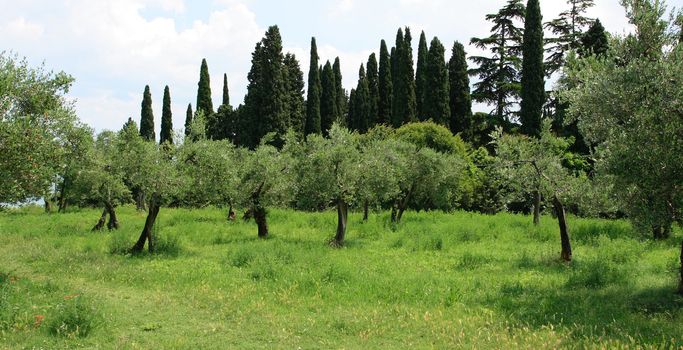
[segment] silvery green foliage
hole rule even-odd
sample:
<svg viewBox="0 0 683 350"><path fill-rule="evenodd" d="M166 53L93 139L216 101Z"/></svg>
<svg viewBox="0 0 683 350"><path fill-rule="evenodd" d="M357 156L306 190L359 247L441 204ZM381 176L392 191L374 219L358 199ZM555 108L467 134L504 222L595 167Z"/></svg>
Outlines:
<svg viewBox="0 0 683 350"><path fill-rule="evenodd" d="M237 196L239 181L238 167L239 163L238 152L230 141L200 140L196 142L187 142L180 148L178 157L180 170L185 180L180 200L185 204L196 207L201 207L209 205L223 206L233 204Z"/></svg>
<svg viewBox="0 0 683 350"><path fill-rule="evenodd" d="M598 159L597 172L612 179L614 191L637 227L644 231L656 226L670 227L673 221L681 221L681 210L683 203L683 47L678 40L678 32L665 19L665 9L662 2L625 0L624 4L630 19L636 29L635 34L615 39L605 60L593 57L570 60L566 73L568 90L562 96L569 102L571 115L576 120L587 140L598 145L597 150Z"/></svg>

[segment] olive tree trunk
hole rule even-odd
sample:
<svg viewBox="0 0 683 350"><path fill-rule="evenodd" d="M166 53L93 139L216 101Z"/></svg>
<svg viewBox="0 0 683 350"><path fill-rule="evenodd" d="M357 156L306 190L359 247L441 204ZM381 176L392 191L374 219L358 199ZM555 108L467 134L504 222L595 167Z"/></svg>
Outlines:
<svg viewBox="0 0 683 350"><path fill-rule="evenodd" d="M348 215L348 204L342 199L337 200L337 205L338 223L336 233L334 240L330 244L337 247L343 246L344 242L347 225Z"/></svg>
<svg viewBox="0 0 683 350"><path fill-rule="evenodd" d="M154 246L153 228L157 218L160 208L160 204L154 199L150 201L148 210L148 214L145 223L145 225L138 240L135 245L131 249L131 253L139 253L143 250L145 245L145 241L149 242L148 243L148 248L150 252L154 252L155 247Z"/></svg>
<svg viewBox="0 0 683 350"><path fill-rule="evenodd" d="M230 204L227 215L227 220L230 221L235 221L236 219L236 213L233 208L233 206L234 205Z"/></svg>
<svg viewBox="0 0 683 350"><path fill-rule="evenodd" d="M363 221L367 222L369 219L369 201L367 200L365 200L364 205L363 211L364 209L363 216Z"/></svg>
<svg viewBox="0 0 683 350"><path fill-rule="evenodd" d="M403 214L406 209L409 202L411 198L417 184L413 183L410 188L405 194L404 196L396 201L392 209L392 213L391 218L392 218L392 222L397 224L400 223Z"/></svg>
<svg viewBox="0 0 683 350"><path fill-rule="evenodd" d="M553 201L557 217L560 230L561 242L562 249L561 253L561 257L564 261L569 262L572 260L572 251L570 239L566 220L566 216L565 209L563 205L559 199L556 196Z"/></svg>
<svg viewBox="0 0 683 350"><path fill-rule="evenodd" d="M265 208L259 205L256 205L253 210L254 219L257 225L258 229L258 237L261 239L266 239L269 233L268 228Z"/></svg>
<svg viewBox="0 0 683 350"><path fill-rule="evenodd" d="M113 230L117 230L121 227L120 226L116 213L115 208L112 204L107 204L106 209L109 215L109 220L107 224L107 226L110 231Z"/></svg>
<svg viewBox="0 0 683 350"><path fill-rule="evenodd" d="M96 224L92 229L91 231L100 231L104 227L106 220L106 219L108 212L106 208L105 208L102 213L100 218Z"/></svg>
<svg viewBox="0 0 683 350"><path fill-rule="evenodd" d="M536 190L533 194L533 224L537 226L540 225L540 215L541 199L541 195L540 191Z"/></svg>

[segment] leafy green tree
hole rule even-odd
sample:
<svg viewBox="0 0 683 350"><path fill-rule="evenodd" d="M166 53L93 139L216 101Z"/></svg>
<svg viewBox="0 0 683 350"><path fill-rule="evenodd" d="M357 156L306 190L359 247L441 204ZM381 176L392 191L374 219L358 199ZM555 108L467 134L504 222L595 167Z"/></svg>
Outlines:
<svg viewBox="0 0 683 350"><path fill-rule="evenodd" d="M542 18L539 0L529 0L527 4L526 11L525 27L522 52L523 56L522 74L521 81L521 103L520 118L522 126L522 132L528 135L536 136L540 135L542 113L545 102L545 87L543 63L544 51Z"/></svg>
<svg viewBox="0 0 683 350"><path fill-rule="evenodd" d="M578 50L581 56L587 56L593 54L599 56L603 56L607 53L609 46L608 38L605 29L599 19L596 19L592 24L589 29L585 32L581 38L581 45Z"/></svg>
<svg viewBox="0 0 683 350"><path fill-rule="evenodd" d="M426 60L424 76L424 84L422 108L422 117L431 119L438 124L449 126L451 117L449 98L449 76L445 61L445 48L436 36L431 42Z"/></svg>
<svg viewBox="0 0 683 350"><path fill-rule="evenodd" d="M93 146L93 133L92 128L76 123L63 129L59 146L61 150L57 165L57 174L56 178L57 186L57 192L56 196L58 201L59 212L62 213L66 212L67 206L74 202L74 184L79 176L83 176L83 171L87 166L88 156Z"/></svg>
<svg viewBox="0 0 683 350"><path fill-rule="evenodd" d="M322 71L321 86L322 87L321 96L320 112L321 118L321 129L323 135L327 135L333 124L336 119L336 114L338 111L337 104L338 100L336 95L337 89L334 72L332 66L329 61L327 61Z"/></svg>
<svg viewBox="0 0 683 350"><path fill-rule="evenodd" d="M150 141L155 141L154 117L153 114L151 93L148 85L144 88L143 99L141 106L140 134L145 140Z"/></svg>
<svg viewBox="0 0 683 350"><path fill-rule="evenodd" d="M306 106L307 106L307 114L305 130L305 135L318 134L321 132L321 73L319 70L319 57L317 51L316 38L311 38L310 64L308 78L308 90Z"/></svg>
<svg viewBox="0 0 683 350"><path fill-rule="evenodd" d="M172 118L171 101L169 88L167 85L164 90L162 116L161 124L160 141L162 144L166 142L173 144L173 133Z"/></svg>
<svg viewBox="0 0 683 350"><path fill-rule="evenodd" d="M433 117L426 114L425 107L425 100L428 95L428 90L429 85L427 81L428 79L428 62L429 50L425 33L422 31L419 39L417 65L415 77L416 93L416 107L418 120L423 121Z"/></svg>
<svg viewBox="0 0 683 350"><path fill-rule="evenodd" d="M472 99L470 91L470 82L468 72L468 67L464 47L460 42L455 42L452 49L452 55L448 65L449 83L449 97L451 117L450 118L450 130L455 134L460 133L470 128L472 120Z"/></svg>
<svg viewBox="0 0 683 350"><path fill-rule="evenodd" d="M391 125L392 121L393 87L392 78L391 58L387 48L386 42L382 39L380 49L379 73L378 88L379 93L377 123L380 124Z"/></svg>
<svg viewBox="0 0 683 350"><path fill-rule="evenodd" d="M306 118L306 108L304 98L304 90L305 86L304 82L303 73L301 70L299 62L293 54L287 53L284 58L284 67L286 86L285 93L287 97L286 112L289 122L289 126L299 133L303 135Z"/></svg>
<svg viewBox="0 0 683 350"><path fill-rule="evenodd" d="M546 72L549 77L565 65L567 53L571 50L576 50L580 49L582 38L585 29L593 24L594 20L584 15L590 8L594 6L594 0L565 0L569 8L561 13L559 17L545 24L545 26L555 36L545 40L550 46L547 51L549 55L545 63Z"/></svg>
<svg viewBox="0 0 683 350"><path fill-rule="evenodd" d="M200 77L198 85L197 99L197 103L196 105L197 111L202 111L205 116L211 116L214 112L210 82L210 77L209 73L208 66L206 59L202 59L200 70Z"/></svg>
<svg viewBox="0 0 683 350"><path fill-rule="evenodd" d="M368 128L372 127L377 124L377 120L379 111L379 87L378 64L375 53L372 53L369 57L367 65L367 69L368 97L368 103L369 107L368 114Z"/></svg>
<svg viewBox="0 0 683 350"><path fill-rule="evenodd" d="M184 132L186 137L190 135L191 131L190 127L191 127L192 122L193 118L192 104L188 104L187 110L186 113L186 117L184 125Z"/></svg>
<svg viewBox="0 0 683 350"><path fill-rule="evenodd" d="M404 33L400 28L397 32L395 53L392 53L392 68L393 90L392 123L394 127L399 127L403 124L416 121L416 102L415 79L413 67L414 63L413 58L413 52L411 44L412 40L410 29L406 27Z"/></svg>
<svg viewBox="0 0 683 350"><path fill-rule="evenodd" d="M477 102L495 105L492 113L501 121L511 121L515 118L513 109L521 87L519 76L519 71L521 64L521 49L523 32L518 23L524 19L526 10L522 0L508 0L507 4L496 13L487 15L485 19L493 23L490 36L485 38L471 38L471 44L480 49L490 51L491 56L471 56L470 58L478 67L471 69L470 74L479 78L478 82L474 84L473 99Z"/></svg>
<svg viewBox="0 0 683 350"><path fill-rule="evenodd" d="M337 105L336 103L337 111L335 121L341 123L345 120L346 114L348 111L348 104L346 92L343 87L343 77L342 77L340 61L339 57L336 57L333 65L333 69L335 78L336 87Z"/></svg>

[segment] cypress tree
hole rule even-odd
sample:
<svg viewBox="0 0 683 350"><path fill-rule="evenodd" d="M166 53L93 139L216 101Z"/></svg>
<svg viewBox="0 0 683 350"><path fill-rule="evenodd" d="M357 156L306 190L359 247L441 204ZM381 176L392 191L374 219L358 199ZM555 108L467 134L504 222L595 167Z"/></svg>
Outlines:
<svg viewBox="0 0 683 350"><path fill-rule="evenodd" d="M605 29L598 18L596 19L586 33L581 37L581 46L578 52L584 57L593 54L599 56L604 56L609 48L608 38Z"/></svg>
<svg viewBox="0 0 683 350"><path fill-rule="evenodd" d="M187 110L186 113L186 117L184 125L185 132L184 133L186 137L190 135L191 133L191 128L193 117L192 105L188 104Z"/></svg>
<svg viewBox="0 0 683 350"><path fill-rule="evenodd" d="M311 39L310 60L310 65L308 77L308 91L306 104L307 108L306 118L305 133L306 136L310 134L319 134L321 131L321 113L320 108L321 90L321 80L319 68L319 57L317 51L316 39L314 37Z"/></svg>
<svg viewBox="0 0 683 350"><path fill-rule="evenodd" d="M335 117L335 121L342 122L345 117L347 106L346 92L343 87L342 75L341 70L340 61L339 57L336 57L333 65L333 69L335 78L336 88L337 103L336 105L337 109Z"/></svg>
<svg viewBox="0 0 683 350"><path fill-rule="evenodd" d="M321 131L326 137L335 120L337 111L337 102L336 89L337 89L334 72L332 66L329 61L327 61L322 71L321 84L322 88L321 95L321 104L320 108L321 122Z"/></svg>
<svg viewBox="0 0 683 350"><path fill-rule="evenodd" d="M378 88L379 95L378 106L378 113L377 122L380 124L390 125L392 119L391 116L392 109L393 91L391 59L387 47L386 42L382 39L380 49L379 75Z"/></svg>
<svg viewBox="0 0 683 350"><path fill-rule="evenodd" d="M435 37L431 42L427 57L426 58L424 80L425 85L423 106L425 118L431 119L436 123L441 125L448 126L451 118L449 98L449 80L448 71L445 62L445 48L438 38Z"/></svg>
<svg viewBox="0 0 683 350"><path fill-rule="evenodd" d="M212 99L211 94L210 79L207 61L203 59L201 64L200 73L200 79L198 85L197 102L196 106L198 111L203 111L205 116L208 117L214 113Z"/></svg>
<svg viewBox="0 0 683 350"><path fill-rule="evenodd" d="M411 45L412 39L410 29L406 26L404 35L400 28L397 37L397 41L394 55L397 57L391 62L396 64L396 68L392 72L394 92L393 96L392 123L395 127L399 127L403 124L416 121L416 103L415 80L414 72L413 68L414 64Z"/></svg>
<svg viewBox="0 0 683 350"><path fill-rule="evenodd" d="M356 116L358 114L356 108L356 90L352 88L350 91L349 96L348 110L347 114L346 123L347 128L352 129L354 129Z"/></svg>
<svg viewBox="0 0 683 350"><path fill-rule="evenodd" d="M542 18L539 0L529 0L527 4L523 45L523 53L521 103L520 117L522 125L522 131L528 135L539 136L541 129L541 120L543 108L545 101L545 88L543 64L544 55Z"/></svg>
<svg viewBox="0 0 683 350"><path fill-rule="evenodd" d="M492 113L496 118L498 123L511 120L514 113L512 108L516 101L520 90L519 72L521 52L522 30L518 26L518 22L524 19L525 13L525 7L521 0L508 0L507 4L496 13L487 15L486 19L493 23L490 36L485 38L471 38L471 44L480 49L490 51L492 56L473 56L469 59L479 66L471 70L471 75L479 77L479 81L474 84L473 99L478 102L495 105Z"/></svg>
<svg viewBox="0 0 683 350"><path fill-rule="evenodd" d="M426 120L433 117L426 113L424 104L425 104L427 85L427 76L426 72L427 68L427 61L429 53L426 36L422 30L419 41L417 65L415 78L416 90L416 98L417 118L422 121Z"/></svg>
<svg viewBox="0 0 683 350"><path fill-rule="evenodd" d="M400 81L400 56L401 48L404 44L403 28L399 28L397 32L395 45L391 51L391 71L393 91L392 108L392 116L391 125L396 128L400 127L403 124L402 113L399 113L400 103L398 100L402 95L401 90L402 87Z"/></svg>
<svg viewBox="0 0 683 350"><path fill-rule="evenodd" d="M141 113L140 130L140 134L142 138L148 141L155 141L154 119L152 107L152 101L150 89L148 85L144 88L143 99L141 106Z"/></svg>
<svg viewBox="0 0 683 350"><path fill-rule="evenodd" d="M172 115L171 104L170 91L167 85L164 90L163 101L162 115L160 137L160 144L167 142L173 145L173 136Z"/></svg>
<svg viewBox="0 0 683 350"><path fill-rule="evenodd" d="M305 103L303 95L305 86L304 79L304 75L300 67L300 64L295 55L289 53L285 55L284 64L286 75L287 112L290 126L298 133L303 134L306 117Z"/></svg>
<svg viewBox="0 0 683 350"><path fill-rule="evenodd" d="M230 105L229 91L227 74L224 74L223 87L222 105L223 105L227 106Z"/></svg>
<svg viewBox="0 0 683 350"><path fill-rule="evenodd" d="M461 133L470 128L472 116L472 101L470 93L470 82L468 72L468 67L465 50L463 45L456 41L452 49L452 55L448 65L450 96L450 109L451 113L450 124L450 129L454 134Z"/></svg>
<svg viewBox="0 0 683 350"><path fill-rule="evenodd" d="M584 15L590 8L594 6L594 0L567 0L566 3L570 6L567 10L560 13L559 17L545 24L545 25L555 37L549 38L546 42L552 46L548 49L549 55L545 65L548 77L565 65L567 51L580 49L584 29L592 24L593 19L589 18Z"/></svg>
<svg viewBox="0 0 683 350"><path fill-rule="evenodd" d="M372 53L369 58L367 65L367 79L369 92L368 99L369 110L368 111L368 127L372 127L377 124L377 122L379 111L379 85L378 64L375 53Z"/></svg>
<svg viewBox="0 0 683 350"><path fill-rule="evenodd" d="M364 133L368 130L370 117L370 106L369 101L370 97L368 81L364 67L361 63L359 74L358 86L355 92L354 109L354 113L351 125L350 124L351 129Z"/></svg>

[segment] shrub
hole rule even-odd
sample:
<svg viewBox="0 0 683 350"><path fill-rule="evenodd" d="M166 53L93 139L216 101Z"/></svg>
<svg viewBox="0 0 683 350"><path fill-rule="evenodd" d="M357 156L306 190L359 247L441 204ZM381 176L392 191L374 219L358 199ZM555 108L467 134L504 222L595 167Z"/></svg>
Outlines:
<svg viewBox="0 0 683 350"><path fill-rule="evenodd" d="M49 322L48 328L51 335L70 338L81 338L86 337L98 326L96 311L92 302L81 295L65 296L64 301L57 305L55 309L56 313Z"/></svg>

